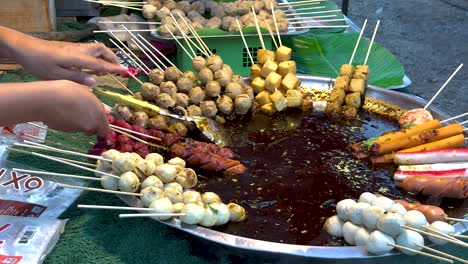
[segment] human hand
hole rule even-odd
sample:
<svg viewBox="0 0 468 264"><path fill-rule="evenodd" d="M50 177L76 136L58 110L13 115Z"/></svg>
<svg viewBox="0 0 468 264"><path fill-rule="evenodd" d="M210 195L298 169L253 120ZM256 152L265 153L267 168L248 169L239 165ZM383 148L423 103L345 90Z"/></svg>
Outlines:
<svg viewBox="0 0 468 264"><path fill-rule="evenodd" d="M83 132L90 135L95 134L99 136L105 136L109 131L109 126L102 103L91 93L87 87L77 83L65 80L59 80L55 81L50 81L40 82L46 90L42 93L44 94L43 103L40 119L50 128L66 132Z"/></svg>
<svg viewBox="0 0 468 264"><path fill-rule="evenodd" d="M83 70L88 70L92 73L99 75L107 73L113 73L122 74L126 73L127 68L119 65L117 56L103 44L99 43L74 43L42 40L22 34L21 37L17 37L13 51L15 59L26 69L36 76L43 79L50 80L57 80L64 79L73 81L88 86L92 86L96 83L89 73L84 72Z"/></svg>

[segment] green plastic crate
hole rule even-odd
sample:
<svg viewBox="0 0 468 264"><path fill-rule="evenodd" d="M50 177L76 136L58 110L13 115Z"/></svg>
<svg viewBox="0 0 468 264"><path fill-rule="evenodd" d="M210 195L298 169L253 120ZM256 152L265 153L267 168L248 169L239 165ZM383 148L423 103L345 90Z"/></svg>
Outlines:
<svg viewBox="0 0 468 264"><path fill-rule="evenodd" d="M234 73L243 76L249 76L250 72L251 63L242 39L240 36L214 37L204 37L203 39L212 52L218 54L223 59L224 63L229 65L233 69ZM178 47L177 49L175 61L177 67L183 71L192 70L192 60L187 55L182 48ZM261 48L261 44L257 36L246 36L246 41L255 62L256 62L257 50ZM265 44L265 49L274 50L271 37L263 35L263 39ZM186 49L189 53L190 51L184 40L180 40ZM201 51L197 50L197 55L201 55Z"/></svg>

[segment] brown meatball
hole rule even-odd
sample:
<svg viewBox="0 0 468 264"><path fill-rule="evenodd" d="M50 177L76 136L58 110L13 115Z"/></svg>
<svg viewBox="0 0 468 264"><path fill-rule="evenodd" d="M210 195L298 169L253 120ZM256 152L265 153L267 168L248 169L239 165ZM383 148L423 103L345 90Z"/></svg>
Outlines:
<svg viewBox="0 0 468 264"><path fill-rule="evenodd" d="M194 72L190 71L187 71L183 73L182 77L187 78L192 81L192 82L195 86L196 84L198 80L198 79Z"/></svg>
<svg viewBox="0 0 468 264"><path fill-rule="evenodd" d="M208 68L209 68L214 72L215 72L222 69L223 65L223 61L220 56L216 55L217 54L213 54L207 59L206 63ZM213 17L212 19L214 19Z"/></svg>
<svg viewBox="0 0 468 264"><path fill-rule="evenodd" d="M342 111L343 115L346 119L355 119L357 116L357 109L355 107L346 105L347 106L344 106Z"/></svg>
<svg viewBox="0 0 468 264"><path fill-rule="evenodd" d="M155 100L155 99L160 93L160 88L156 85L152 83L148 82L146 82L141 85L141 96L142 96L144 100L150 101Z"/></svg>
<svg viewBox="0 0 468 264"><path fill-rule="evenodd" d="M174 82L178 80L177 79L181 77L181 74L179 70L175 67L168 67L164 72L164 76L166 80Z"/></svg>
<svg viewBox="0 0 468 264"><path fill-rule="evenodd" d="M175 123L170 126L169 126L168 130L170 133L178 135L182 137L186 137L188 132L188 131L187 127L182 123L184 122L179 122Z"/></svg>
<svg viewBox="0 0 468 264"><path fill-rule="evenodd" d="M239 94L241 94L243 89L241 85L240 84L231 82L231 83L228 84L225 89L225 95L227 95L232 99L234 100Z"/></svg>
<svg viewBox="0 0 468 264"><path fill-rule="evenodd" d="M206 61L203 57L199 56L196 56L192 61L192 67L196 72L200 72L200 70L204 68L206 65Z"/></svg>
<svg viewBox="0 0 468 264"><path fill-rule="evenodd" d="M168 94L164 93L158 95L156 99L156 103L159 107L164 108L166 109L170 107L174 107L175 106L175 102L173 98Z"/></svg>
<svg viewBox="0 0 468 264"><path fill-rule="evenodd" d="M252 105L252 99L246 94L239 94L235 99L235 103L234 101L235 107L235 113L239 115L243 115L247 113L251 107Z"/></svg>
<svg viewBox="0 0 468 264"><path fill-rule="evenodd" d="M114 111L117 115L121 117L126 121L129 123L133 123L134 117L134 115L132 111L127 106L117 105L116 104Z"/></svg>
<svg viewBox="0 0 468 264"><path fill-rule="evenodd" d="M160 91L161 93L165 93L171 96L172 96L177 93L177 88L175 84L171 81L167 81L160 84Z"/></svg>
<svg viewBox="0 0 468 264"><path fill-rule="evenodd" d="M149 118L149 117L145 112L141 111L138 111L134 113L134 123L132 124L145 128L148 122Z"/></svg>
<svg viewBox="0 0 468 264"><path fill-rule="evenodd" d="M205 87L206 95L210 97L217 97L220 95L221 91L221 87L219 83L220 82L215 81L211 81L207 83Z"/></svg>
<svg viewBox="0 0 468 264"><path fill-rule="evenodd" d="M243 88L245 85L245 83L242 77L243 76L237 75L233 75L231 79L231 82L237 83L241 85Z"/></svg>
<svg viewBox="0 0 468 264"><path fill-rule="evenodd" d="M189 100L190 100L189 96L183 93L176 93L173 97L176 106L187 107L189 104Z"/></svg>
<svg viewBox="0 0 468 264"><path fill-rule="evenodd" d="M195 105L191 105L187 107L187 115L190 116L201 116L202 114L201 108L199 106Z"/></svg>
<svg viewBox="0 0 468 264"><path fill-rule="evenodd" d="M222 69L217 71L216 70L214 77L216 81L218 81L221 86L224 87L230 82L231 82L232 76L232 74L227 70Z"/></svg>
<svg viewBox="0 0 468 264"><path fill-rule="evenodd" d="M133 98L143 101L144 100L142 94L141 96L141 92L136 92L138 93L134 93Z"/></svg>
<svg viewBox="0 0 468 264"><path fill-rule="evenodd" d="M253 88L249 86L245 86L243 89L242 93L245 94L246 94L252 99L250 100L254 100L255 96Z"/></svg>
<svg viewBox="0 0 468 264"><path fill-rule="evenodd" d="M196 105L200 104L200 102L204 100L205 96L205 93L202 88L198 87L194 87L196 88L191 89L189 93L190 101L191 103Z"/></svg>
<svg viewBox="0 0 468 264"><path fill-rule="evenodd" d="M335 118L336 118L340 117L342 110L342 105L337 102L328 102L325 109L325 113L329 116Z"/></svg>
<svg viewBox="0 0 468 264"><path fill-rule="evenodd" d="M164 131L167 131L168 127L168 118L164 116L160 115L158 115L154 117L149 119L148 122L148 128L151 129L156 129Z"/></svg>
<svg viewBox="0 0 468 264"><path fill-rule="evenodd" d="M234 105L233 101L229 96L225 95L223 95L216 100L217 106L220 112L221 112L227 115L231 113L234 107Z"/></svg>
<svg viewBox="0 0 468 264"><path fill-rule="evenodd" d="M202 101L200 105L200 108L203 116L205 116L211 118L215 117L217 112L217 108L215 102L213 101Z"/></svg>
<svg viewBox="0 0 468 264"><path fill-rule="evenodd" d="M337 90L332 90L330 93L328 102L335 102L340 105L344 102L346 95L344 91L345 90L339 89L335 89Z"/></svg>
<svg viewBox="0 0 468 264"><path fill-rule="evenodd" d="M202 83L203 84L207 84L208 82L213 80L214 76L213 71L206 67L205 67L201 69L199 73L199 78Z"/></svg>
<svg viewBox="0 0 468 264"><path fill-rule="evenodd" d="M345 100L347 105L351 106L355 108L359 108L361 105L361 94L358 92L354 92L356 93L351 93L347 95Z"/></svg>
<svg viewBox="0 0 468 264"><path fill-rule="evenodd" d="M164 72L162 70L158 69L154 69L150 71L148 75L150 82L156 85L158 85L162 82L164 81Z"/></svg>
<svg viewBox="0 0 468 264"><path fill-rule="evenodd" d="M192 80L189 79L184 77L182 77L177 80L177 87L178 91L183 93L187 93L193 88L193 84Z"/></svg>

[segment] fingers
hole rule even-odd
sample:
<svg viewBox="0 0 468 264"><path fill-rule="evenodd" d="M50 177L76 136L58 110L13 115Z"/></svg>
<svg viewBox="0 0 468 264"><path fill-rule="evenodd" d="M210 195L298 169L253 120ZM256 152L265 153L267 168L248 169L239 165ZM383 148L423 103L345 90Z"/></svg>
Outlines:
<svg viewBox="0 0 468 264"><path fill-rule="evenodd" d="M60 65L66 68L76 67L82 69L88 69L95 72L106 73L112 73L121 74L121 75L126 73L128 69L123 66L111 63L102 59L96 58L92 56L85 55L75 58L71 61L67 59Z"/></svg>
<svg viewBox="0 0 468 264"><path fill-rule="evenodd" d="M55 74L57 75L58 79L63 79L70 80L83 85L90 87L94 86L96 83L95 79L90 75L82 71L66 69L64 68L57 68Z"/></svg>
<svg viewBox="0 0 468 264"><path fill-rule="evenodd" d="M91 44L87 44L84 48L86 53L91 56L98 58L98 57L102 57L104 60L114 64L119 64L118 57L108 48L103 44L101 43L89 43Z"/></svg>

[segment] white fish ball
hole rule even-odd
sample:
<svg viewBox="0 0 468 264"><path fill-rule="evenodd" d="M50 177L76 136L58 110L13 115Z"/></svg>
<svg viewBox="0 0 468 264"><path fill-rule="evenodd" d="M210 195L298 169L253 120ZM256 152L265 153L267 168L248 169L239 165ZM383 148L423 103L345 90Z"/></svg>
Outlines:
<svg viewBox="0 0 468 264"><path fill-rule="evenodd" d="M380 231L377 230L372 232L369 236L367 243L367 251L374 254L378 255L382 255L387 253L391 251L394 247L387 244L395 244L395 243L394 239L390 236Z"/></svg>
<svg viewBox="0 0 468 264"><path fill-rule="evenodd" d="M155 210L151 213L171 214L173 213L173 206L171 202L168 198L164 197L154 201L150 204L149 208L153 208ZM171 218L171 216L154 216L156 217L151 217L158 220L166 220Z"/></svg>
<svg viewBox="0 0 468 264"><path fill-rule="evenodd" d="M359 203L355 203L349 210L349 217L350 221L354 223L354 224L361 225L363 224L362 215L363 211L372 205L362 202L357 202Z"/></svg>
<svg viewBox="0 0 468 264"><path fill-rule="evenodd" d="M233 222L240 222L246 219L247 215L245 209L241 206L235 203L230 203L227 205L230 215L230 221Z"/></svg>
<svg viewBox="0 0 468 264"><path fill-rule="evenodd" d="M432 229L434 229L447 235L455 233L455 228L451 225L442 221L436 221L432 223L431 223L429 227ZM439 245L442 245L447 243L447 241L433 236L427 236L429 240ZM437 235L441 235L436 233L430 230L426 230L429 232L435 233Z"/></svg>
<svg viewBox="0 0 468 264"><path fill-rule="evenodd" d="M140 182L136 174L130 171L124 173L120 176L119 183L119 189L126 192L136 192L138 189L140 185Z"/></svg>
<svg viewBox="0 0 468 264"><path fill-rule="evenodd" d="M183 223L190 224L196 224L200 223L203 218L205 212L205 208L202 206L192 203L188 204L185 204L184 208L182 209L181 213L185 215L181 216L180 215L180 219Z"/></svg>
<svg viewBox="0 0 468 264"><path fill-rule="evenodd" d="M180 192L182 193L184 191L182 186L179 183L175 182L170 182L172 183L168 183L164 185L164 189L167 188L173 187L174 188Z"/></svg>
<svg viewBox="0 0 468 264"><path fill-rule="evenodd" d="M333 216L328 218L325 223L324 226L325 231L332 236L337 237L342 237L343 235L343 228L344 222L336 215Z"/></svg>
<svg viewBox="0 0 468 264"><path fill-rule="evenodd" d="M181 212L185 205L184 203L177 203L173 204L173 212L176 213L181 213Z"/></svg>
<svg viewBox="0 0 468 264"><path fill-rule="evenodd" d="M206 192L202 194L201 199L202 197L202 202L206 204L209 204L217 202L222 202L220 196L213 192Z"/></svg>
<svg viewBox="0 0 468 264"><path fill-rule="evenodd" d="M366 246L367 244L368 239L370 234L369 230L363 227L361 227L356 231L355 238L355 245L358 246Z"/></svg>
<svg viewBox="0 0 468 264"><path fill-rule="evenodd" d="M403 216L404 222L405 220L405 225L408 226L418 229L421 229L422 227L427 225L427 221L424 215L420 212L416 210L410 210Z"/></svg>
<svg viewBox="0 0 468 264"><path fill-rule="evenodd" d="M372 204L372 203L377 197L373 193L367 192L365 192L361 194L359 198L358 202L369 203L367 204Z"/></svg>
<svg viewBox="0 0 468 264"><path fill-rule="evenodd" d="M141 200L146 207L148 206L154 201L164 197L164 191L159 188L152 186L142 189L140 193L142 194L141 199Z"/></svg>
<svg viewBox="0 0 468 264"><path fill-rule="evenodd" d="M386 197L380 196L373 200L372 205L375 206L379 207L385 210L386 212L394 203L394 201Z"/></svg>
<svg viewBox="0 0 468 264"><path fill-rule="evenodd" d="M112 170L112 164L109 162L105 161L97 160L96 165L96 170L102 172L110 173ZM98 177L100 177L102 174L95 172L95 175Z"/></svg>
<svg viewBox="0 0 468 264"><path fill-rule="evenodd" d="M122 173L132 171L134 170L136 165L136 161L131 157L128 155L122 155L115 158L112 163L112 170L118 172Z"/></svg>
<svg viewBox="0 0 468 264"><path fill-rule="evenodd" d="M159 178L153 175L152 175L150 176L149 176L142 182L141 187L143 189L152 186L162 189L164 184L163 183Z"/></svg>
<svg viewBox="0 0 468 264"><path fill-rule="evenodd" d="M190 190L186 190L188 191L183 192L183 202L187 204L190 203L202 202L201 194L199 192Z"/></svg>
<svg viewBox="0 0 468 264"><path fill-rule="evenodd" d="M168 183L174 181L177 175L177 172L175 166L168 164L164 164L157 166L155 171L155 175L159 177L164 183Z"/></svg>
<svg viewBox="0 0 468 264"><path fill-rule="evenodd" d="M371 206L363 210L362 216L363 224L368 228L373 230L376 229L377 223L380 218L385 212L385 210L379 207L375 206Z"/></svg>
<svg viewBox="0 0 468 264"><path fill-rule="evenodd" d="M101 154L102 157L106 159L114 160L116 157L121 155L121 154L118 150L114 149L110 149L106 151Z"/></svg>
<svg viewBox="0 0 468 264"><path fill-rule="evenodd" d="M152 161L141 159L136 162L136 169L142 172L145 176L149 176L154 174L156 167L156 165Z"/></svg>
<svg viewBox="0 0 468 264"><path fill-rule="evenodd" d="M215 225L217 220L217 214L215 214L214 210L208 207L209 208L205 208L205 210L201 222L200 220L200 225L207 227L210 227Z"/></svg>
<svg viewBox="0 0 468 264"><path fill-rule="evenodd" d="M113 177L106 175L102 175L100 178L101 182L101 186L106 189L111 190L118 190L119 188L119 178Z"/></svg>
<svg viewBox="0 0 468 264"><path fill-rule="evenodd" d="M356 225L351 222L347 221L349 222L344 223L343 228L343 235L346 242L350 245L355 245L355 239L356 233L360 228L360 226Z"/></svg>
<svg viewBox="0 0 468 264"><path fill-rule="evenodd" d="M173 165L177 165L183 168L185 168L186 164L186 162L182 159L178 157L176 157L171 159L166 163Z"/></svg>
<svg viewBox="0 0 468 264"><path fill-rule="evenodd" d="M337 203L336 208L337 215L344 221L350 220L349 219L349 211L352 206L356 203L354 200L350 199L345 199Z"/></svg>
<svg viewBox="0 0 468 264"><path fill-rule="evenodd" d="M415 244L424 245L424 239L422 235L414 231L408 230L402 230L402 232L397 236L395 240L397 245L407 247L411 249L418 250L419 252L423 248ZM416 253L403 249L398 248L398 250L405 254L410 255L416 255Z"/></svg>
<svg viewBox="0 0 468 264"><path fill-rule="evenodd" d="M401 215L403 215L407 213L407 211L405 207L401 204L397 203L395 203L386 211L388 212L397 213Z"/></svg>
<svg viewBox="0 0 468 264"><path fill-rule="evenodd" d="M157 167L158 166L164 164L164 160L163 156L157 153L151 153L147 155L146 155L145 159L151 161L153 161Z"/></svg>
<svg viewBox="0 0 468 264"><path fill-rule="evenodd" d="M377 229L393 237L397 236L401 231L402 230L401 225L404 225L405 223L403 218L400 214L396 213L387 213L380 217L380 218L377 223Z"/></svg>
<svg viewBox="0 0 468 264"><path fill-rule="evenodd" d="M183 196L182 194L177 188L173 187L169 187L164 189L164 196L170 199L172 203L178 203L183 202Z"/></svg>
<svg viewBox="0 0 468 264"><path fill-rule="evenodd" d="M215 213L217 216L217 220L215 224L217 226L223 225L227 223L230 219L230 213L228 208L225 204L221 203L214 203L209 205L210 208L214 209Z"/></svg>

